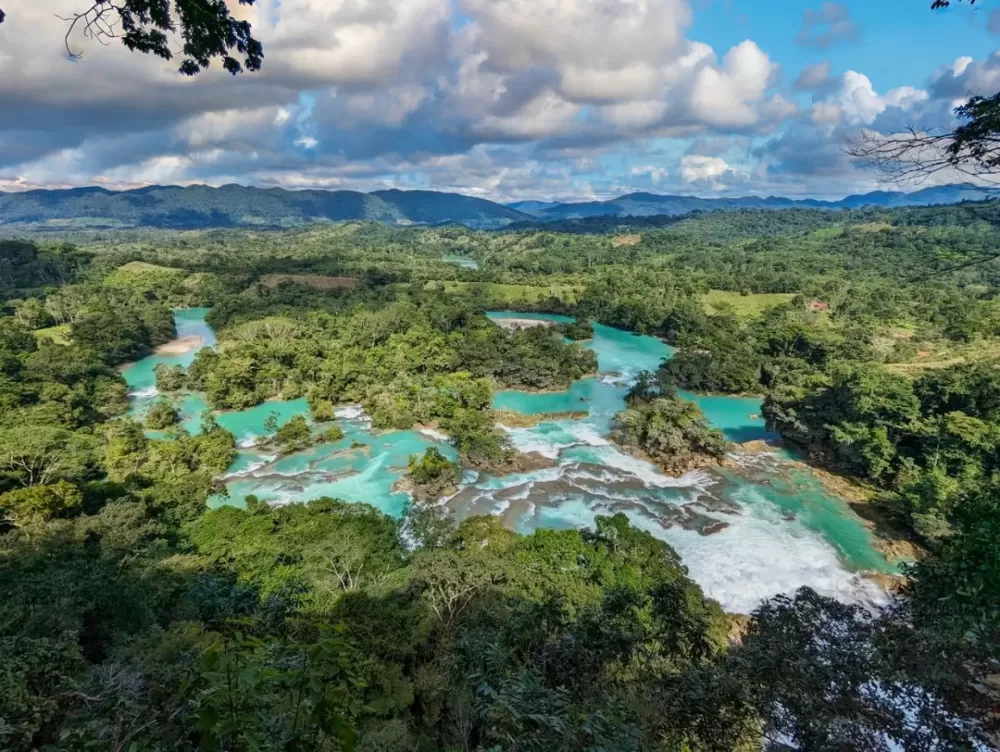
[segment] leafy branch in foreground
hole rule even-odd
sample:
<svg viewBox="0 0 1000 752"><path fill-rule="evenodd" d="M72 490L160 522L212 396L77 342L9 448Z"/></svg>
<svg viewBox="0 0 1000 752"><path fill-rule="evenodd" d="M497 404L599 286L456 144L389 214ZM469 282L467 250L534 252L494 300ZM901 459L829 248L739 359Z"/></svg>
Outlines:
<svg viewBox="0 0 1000 752"><path fill-rule="evenodd" d="M935 130L913 127L887 134L876 131L863 131L859 138L848 143L846 153L864 165L872 168L890 182L912 181L919 183L944 170L951 170L982 181L995 182L992 178L1000 168L1000 92L991 96L973 96L953 111L960 123L954 130ZM952 5L951 0L933 0L931 10L947 9ZM976 0L969 0L969 6L975 5Z"/></svg>
<svg viewBox="0 0 1000 752"><path fill-rule="evenodd" d="M150 54L171 61L177 53L170 45L170 34L178 33L183 43L180 53L184 56L179 68L182 74L195 75L209 66L213 58L219 58L225 70L235 75L245 70L253 72L260 70L263 60L263 46L253 37L250 22L235 19L224 0L91 0L91 4L80 12L60 18L68 23L65 39L66 51L72 60L82 57L83 51L74 51L70 39L79 31L86 40L95 40L105 46L115 39L120 40L130 51ZM252 5L256 0L239 0L239 5ZM0 9L0 23L4 22L6 14Z"/></svg>

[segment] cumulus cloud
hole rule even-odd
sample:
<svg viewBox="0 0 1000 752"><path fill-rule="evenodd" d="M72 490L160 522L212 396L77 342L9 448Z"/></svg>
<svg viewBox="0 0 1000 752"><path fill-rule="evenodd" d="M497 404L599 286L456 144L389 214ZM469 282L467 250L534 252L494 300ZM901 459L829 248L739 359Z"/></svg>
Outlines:
<svg viewBox="0 0 1000 752"><path fill-rule="evenodd" d="M796 45L822 50L841 43L859 41L862 29L852 19L846 4L834 2L824 2L818 10L808 9L804 11L800 30L796 37Z"/></svg>
<svg viewBox="0 0 1000 752"><path fill-rule="evenodd" d="M931 96L938 99L964 99L974 95L993 95L1000 87L1000 51L996 51L983 61L977 61L970 57L960 57L951 65L940 68L931 79L929 89Z"/></svg>
<svg viewBox="0 0 1000 752"><path fill-rule="evenodd" d="M701 155L683 155L680 160L682 178L685 183L696 188L709 188L715 191L721 191L735 184L745 183L749 177L745 172L732 168L727 161L719 157L713 157Z"/></svg>
<svg viewBox="0 0 1000 752"><path fill-rule="evenodd" d="M924 89L911 86L900 86L880 94L866 75L856 71L846 71L827 93L814 101L806 114L784 132L757 146L753 151L763 175L762 181L792 192L798 187L813 185L820 178L832 196L849 190L860 191L874 187L872 175L855 165L844 151L847 140L859 138L862 130L888 135L907 130L942 132L955 127L954 106L973 94L991 94L1000 88L1000 53L995 53L983 60L962 57L934 72ZM962 175L944 171L932 177L931 183L944 183L968 179Z"/></svg>
<svg viewBox="0 0 1000 752"><path fill-rule="evenodd" d="M605 197L641 186L661 190L741 191L796 175L849 173L828 142L859 126L886 127L903 117L940 118L967 92L1000 88L1000 58L961 59L937 72L924 90L906 86L878 94L865 74L853 70L835 77L828 61L804 67L790 86L783 84L780 63L750 38L723 50L690 38L694 14L688 0L261 0L236 9L248 17L267 52L263 71L234 78L215 68L191 80L161 60L75 39L85 49L82 61L69 62L62 47L64 16L79 0L24 3L4 23L0 73L0 190L95 184L124 188L152 182L240 182L269 186L374 189L394 186L454 190L501 199ZM828 3L804 15L802 44L820 48L857 37L857 28L840 5ZM791 99L791 92L811 92L811 102L802 108ZM792 148L810 149L811 154L792 155Z"/></svg>
<svg viewBox="0 0 1000 752"><path fill-rule="evenodd" d="M692 103L694 114L700 119L714 126L743 127L752 125L757 121L759 110L753 106L763 101L767 90L780 70L754 42L746 40L728 51L721 66L705 66L700 69L693 84Z"/></svg>

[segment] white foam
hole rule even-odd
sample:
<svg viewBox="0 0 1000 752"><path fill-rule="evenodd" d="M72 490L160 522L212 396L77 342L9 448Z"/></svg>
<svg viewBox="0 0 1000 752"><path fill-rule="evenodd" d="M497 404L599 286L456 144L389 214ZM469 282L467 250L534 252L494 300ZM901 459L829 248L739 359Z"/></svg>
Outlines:
<svg viewBox="0 0 1000 752"><path fill-rule="evenodd" d="M228 473L222 477L225 479L231 479L240 478L252 475L252 474L276 460L276 456L262 456L258 461L254 461L245 468L236 472Z"/></svg>
<svg viewBox="0 0 1000 752"><path fill-rule="evenodd" d="M702 470L693 470L679 477L667 476L651 463L624 453L612 446L596 448L595 453L599 458L602 464L625 472L636 477L648 485L661 488L676 487L704 487L711 482L710 476Z"/></svg>
<svg viewBox="0 0 1000 752"><path fill-rule="evenodd" d="M359 420L367 418L362 406L358 404L349 404L336 407L334 412L336 419L347 420Z"/></svg>
<svg viewBox="0 0 1000 752"><path fill-rule="evenodd" d="M505 500L499 500L490 508L489 515L500 515L504 513L510 506L510 502Z"/></svg>
<svg viewBox="0 0 1000 752"><path fill-rule="evenodd" d="M585 421L571 423L567 426L569 431L580 443L590 446L606 446L612 443L602 435L595 426Z"/></svg>
<svg viewBox="0 0 1000 752"><path fill-rule="evenodd" d="M129 392L129 396L136 399L145 399L157 396L161 393L155 386L137 390L133 392Z"/></svg>
<svg viewBox="0 0 1000 752"><path fill-rule="evenodd" d="M485 483L479 487L485 490L499 490L539 482L547 482L559 480L567 466L556 466L556 467L540 469L526 473L487 478Z"/></svg>
<svg viewBox="0 0 1000 752"><path fill-rule="evenodd" d="M447 434L435 429L426 427L418 429L420 433L434 440L441 442L449 442L450 438Z"/></svg>
<svg viewBox="0 0 1000 752"><path fill-rule="evenodd" d="M550 459L557 459L564 450L577 446L607 446L611 442L603 437L595 426L585 421L558 421L541 424L547 426L547 431L536 426L527 428L510 428L501 426L510 438L515 448L522 453L536 453Z"/></svg>
<svg viewBox="0 0 1000 752"><path fill-rule="evenodd" d="M887 602L888 597L878 586L856 573L848 572L842 565L834 548L819 535L796 523L783 519L775 508L763 507L743 510L740 515L726 515L730 526L707 537L675 527L666 530L641 516L633 517L633 524L670 543L680 555L692 578L701 585L707 595L719 601L728 610L748 614L765 599L781 593L792 593L802 586L809 586L819 593L842 601L878 604Z"/></svg>
<svg viewBox="0 0 1000 752"><path fill-rule="evenodd" d="M244 449L253 448L257 443L259 437L251 432L240 437L240 438L237 442L237 447Z"/></svg>

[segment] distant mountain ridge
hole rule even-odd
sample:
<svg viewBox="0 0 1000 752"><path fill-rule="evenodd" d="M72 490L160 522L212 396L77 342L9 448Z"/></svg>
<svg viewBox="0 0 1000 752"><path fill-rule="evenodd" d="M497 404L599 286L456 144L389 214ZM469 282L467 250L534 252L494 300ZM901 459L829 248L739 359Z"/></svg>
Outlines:
<svg viewBox="0 0 1000 752"><path fill-rule="evenodd" d="M843 209L868 206L901 207L977 201L1000 197L1000 189L978 187L970 184L935 186L910 193L884 191L848 196L838 201L773 197L702 198L693 196L634 193L606 201L567 203L521 201L506 205L460 194L431 191L380 190L375 192L267 189L229 184L217 188L208 186L152 186L126 191L112 191L99 187L0 193L0 225L55 229L145 227L185 229L239 227L290 227L324 221L373 220L395 225L460 223L476 229L495 229L510 225L600 217L629 217L672 216L697 211L794 208Z"/></svg>
<svg viewBox="0 0 1000 752"><path fill-rule="evenodd" d="M541 202L519 202L508 205L535 216L536 221L551 221L602 216L633 217L685 214L694 211L801 208L836 209L858 208L868 206L899 207L957 203L964 201L977 201L1000 197L1000 189L982 188L968 183L925 188L914 192L882 191L851 195L837 201L829 201L814 199L793 199L772 196L768 197L702 198L693 196L634 193L606 201L600 201L546 205Z"/></svg>
<svg viewBox="0 0 1000 752"><path fill-rule="evenodd" d="M374 220L392 224L434 224L457 222L480 228L502 227L513 222L531 220L531 216L495 202L459 194L428 191L385 190L373 192L309 190L293 191L280 188L265 189L230 184L216 188L203 185L186 186L153 186L117 192L98 187L77 188L65 190L36 190L18 193L0 193L0 225L31 225L53 227L154 227L177 228L242 227L288 227L323 221Z"/></svg>

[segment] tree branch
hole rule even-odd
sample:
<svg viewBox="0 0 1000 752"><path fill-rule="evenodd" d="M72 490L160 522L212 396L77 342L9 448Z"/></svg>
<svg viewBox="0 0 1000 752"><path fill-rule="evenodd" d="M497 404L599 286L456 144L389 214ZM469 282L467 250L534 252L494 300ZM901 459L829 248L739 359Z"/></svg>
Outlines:
<svg viewBox="0 0 1000 752"><path fill-rule="evenodd" d="M68 22L69 26L64 37L64 45L68 55L72 60L82 58L84 51L74 52L70 45L70 38L79 24L83 24L83 36L87 39L93 39L105 46L109 45L111 39L116 39L122 36L117 28L121 23L121 16L125 9L112 3L108 0L95 0L92 6L81 13L65 17L56 15L59 19ZM106 17L109 13L117 14L117 20L113 15L110 23Z"/></svg>
<svg viewBox="0 0 1000 752"><path fill-rule="evenodd" d="M912 182L919 185L938 172L949 169L987 183L1000 184L996 168L1000 161L1000 141L990 136L961 140L961 129L951 133L933 133L911 129L884 135L876 131L863 130L860 138L848 142L844 152L862 165L874 170L886 182Z"/></svg>

